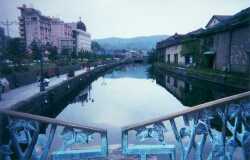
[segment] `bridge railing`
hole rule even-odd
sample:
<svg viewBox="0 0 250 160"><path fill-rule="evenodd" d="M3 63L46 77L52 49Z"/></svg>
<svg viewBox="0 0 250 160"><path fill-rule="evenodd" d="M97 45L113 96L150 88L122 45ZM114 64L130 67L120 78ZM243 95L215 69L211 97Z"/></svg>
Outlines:
<svg viewBox="0 0 250 160"><path fill-rule="evenodd" d="M248 160L250 156L250 92L246 92L244 93L224 98L195 106L181 111L151 120L124 127L122 130L122 149L124 154L128 155L136 155L141 157L141 159L146 160L148 156L160 154L165 154L170 159L179 159L183 160L192 159L224 160L237 159L235 158ZM139 140L139 142L134 140L134 144L130 143L130 138Z"/></svg>
<svg viewBox="0 0 250 160"><path fill-rule="evenodd" d="M97 128L95 127L85 126L73 123L66 122L59 120L31 114L18 112L9 110L4 110L0 109L0 115L5 117L8 124L3 128L7 129L4 131L9 133L9 138L5 144L0 144L0 155L5 160L10 160L14 157L17 157L14 159L25 160L30 159L45 160L49 157L54 160L61 159L59 160L69 159L78 159L95 158L106 157L108 153L108 146L107 133L106 129ZM94 149L88 149L91 148L89 144L91 140L96 139L98 136L100 140L100 146ZM56 139L58 139L58 143L61 142L60 146L55 147L56 151L52 151L52 143L55 143ZM76 146L80 146L83 148L73 148ZM57 137L54 135L59 135ZM45 132L42 134L40 133Z"/></svg>

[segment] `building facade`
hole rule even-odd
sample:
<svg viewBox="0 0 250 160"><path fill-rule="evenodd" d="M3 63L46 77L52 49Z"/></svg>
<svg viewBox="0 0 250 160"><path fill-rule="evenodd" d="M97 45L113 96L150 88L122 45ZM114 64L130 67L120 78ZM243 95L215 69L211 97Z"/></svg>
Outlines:
<svg viewBox="0 0 250 160"><path fill-rule="evenodd" d="M250 73L250 11L250 7L239 12L234 15L216 15L211 18L207 24L205 29L199 29L181 36L174 35L165 40L158 42L156 47L158 52L159 57L161 57L165 63L182 65L186 65L194 64L191 66L196 66L208 68L227 72L231 72ZM189 53L183 53L184 51Z"/></svg>
<svg viewBox="0 0 250 160"><path fill-rule="evenodd" d="M91 51L91 38L90 34L86 31L86 27L84 23L80 21L81 22L75 23L66 23L58 18L55 18L42 15L40 11L33 8L29 8L24 5L17 8L20 10L21 14L19 18L19 25L20 35L24 41L26 48L28 49L33 41L39 41L44 45L49 44L53 46L57 47L58 51L61 52L65 50L69 51L73 53L73 51L78 52L81 50Z"/></svg>
<svg viewBox="0 0 250 160"><path fill-rule="evenodd" d="M250 8L241 11L231 16L226 16L224 21L219 23L213 24L209 24L214 18L214 17L210 20L207 26L209 26L200 36L204 44L206 44L205 50L201 53L206 54L213 54L213 68L217 70L222 70L222 71L247 73L250 72L250 18L249 20L250 14Z"/></svg>
<svg viewBox="0 0 250 160"><path fill-rule="evenodd" d="M86 25L80 20L80 21L76 23L72 23L71 25L73 28L73 36L75 40L74 45L75 43L75 47L76 53L83 52L91 52L91 36L87 31Z"/></svg>
<svg viewBox="0 0 250 160"><path fill-rule="evenodd" d="M163 62L169 64L179 65L184 66L182 65L187 65L192 62L192 60L186 61L187 57L181 54L182 50L182 39L184 35L180 35L176 33L175 35L169 37L165 40L160 42L157 44L157 48L158 52L160 52L161 55L160 58L163 58Z"/></svg>
<svg viewBox="0 0 250 160"><path fill-rule="evenodd" d="M32 8L27 8L24 4L22 7L18 7L21 13L21 15L19 18L19 25L20 35L23 39L25 43L26 48L28 48L33 41L38 41L38 40L43 44L51 43L52 42L51 35L51 19L48 17L42 15L40 11L37 10Z"/></svg>

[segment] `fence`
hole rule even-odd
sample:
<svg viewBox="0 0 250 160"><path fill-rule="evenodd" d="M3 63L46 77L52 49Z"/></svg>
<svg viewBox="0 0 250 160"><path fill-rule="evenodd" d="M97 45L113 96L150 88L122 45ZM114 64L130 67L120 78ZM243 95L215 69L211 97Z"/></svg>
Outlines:
<svg viewBox="0 0 250 160"><path fill-rule="evenodd" d="M125 127L122 130L122 149L124 154L129 155L139 155L142 160L146 160L148 155L165 154L171 159L180 159L184 160L191 159L225 160L236 159L243 159L247 160L250 159L250 100L249 102L250 92L246 92L244 93L232 96L206 103L175 113L162 117L141 123L136 124ZM129 135L137 136L135 137L144 143L138 143L134 145L129 144ZM151 143L145 143L145 141L152 140ZM134 130L135 134L128 134Z"/></svg>
<svg viewBox="0 0 250 160"><path fill-rule="evenodd" d="M0 152L4 160L10 160L13 156L20 160L26 160L31 158L33 159L46 160L50 154L51 159L56 160L58 159L63 160L79 159L88 158L106 157L108 153L107 131L104 129L86 126L62 121L45 117L12 111L6 110L0 110L0 115L8 117L8 123L7 127L10 134L10 139L8 143L0 146ZM73 146L75 145L87 145L94 137L94 134L97 134L100 138L100 146L94 149L86 149L86 146L82 149L74 149ZM62 132L58 138L62 141L62 145L58 148L61 150L51 151L51 147L56 135L56 131ZM44 126L46 129L45 133L41 134L41 130Z"/></svg>

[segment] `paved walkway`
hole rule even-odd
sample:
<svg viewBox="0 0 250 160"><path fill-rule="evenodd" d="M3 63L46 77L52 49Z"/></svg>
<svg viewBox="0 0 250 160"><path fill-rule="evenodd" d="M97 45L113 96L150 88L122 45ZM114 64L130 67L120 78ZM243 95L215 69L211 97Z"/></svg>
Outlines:
<svg viewBox="0 0 250 160"><path fill-rule="evenodd" d="M2 99L0 102L0 108L5 109L11 108L11 107L19 102L29 98L40 92L39 82L37 82L27 85L14 89L2 94ZM64 75L60 75L60 77L51 77L50 80L49 86L45 88L49 88L58 84L66 80L67 80L67 74L62 74ZM84 69L76 71L75 72L75 76L82 74L87 71Z"/></svg>

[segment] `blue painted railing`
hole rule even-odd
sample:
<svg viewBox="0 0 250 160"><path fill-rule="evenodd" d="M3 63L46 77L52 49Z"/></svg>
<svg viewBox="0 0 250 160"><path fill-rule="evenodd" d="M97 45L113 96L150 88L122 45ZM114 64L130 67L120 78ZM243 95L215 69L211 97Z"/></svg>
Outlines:
<svg viewBox="0 0 250 160"><path fill-rule="evenodd" d="M187 159L194 160L201 160L205 159L210 160L231 160L233 159L250 160L250 92L246 92L244 93L232 96L206 103L175 113L162 117L145 122L128 126L122 129L122 151L126 156L135 155L140 156L141 160L146 160L150 155L164 154L166 158L174 160L176 159L187 160ZM128 134L134 130L136 138L141 141L150 140L154 139L155 141L148 143L143 143L129 144L129 137L134 138L132 133Z"/></svg>
<svg viewBox="0 0 250 160"><path fill-rule="evenodd" d="M7 110L0 110L0 115L7 117L8 119L7 131L9 132L10 138L6 144L0 144L0 155L2 155L5 160L10 160L15 157L20 160L26 160L30 159L39 160L44 160L48 159L57 160L65 160L78 159L95 158L106 157L108 154L108 148L107 131L103 129L76 124L62 121L45 117L23 113ZM92 140L94 134L100 137L101 141L100 146L95 149L88 149L79 148L77 149L73 148L74 145L81 146L89 144L90 140ZM57 145L55 152L52 148L52 144L56 137L57 141L63 143L59 148ZM43 127L45 127L45 133L41 135ZM55 137L59 131L60 135Z"/></svg>

